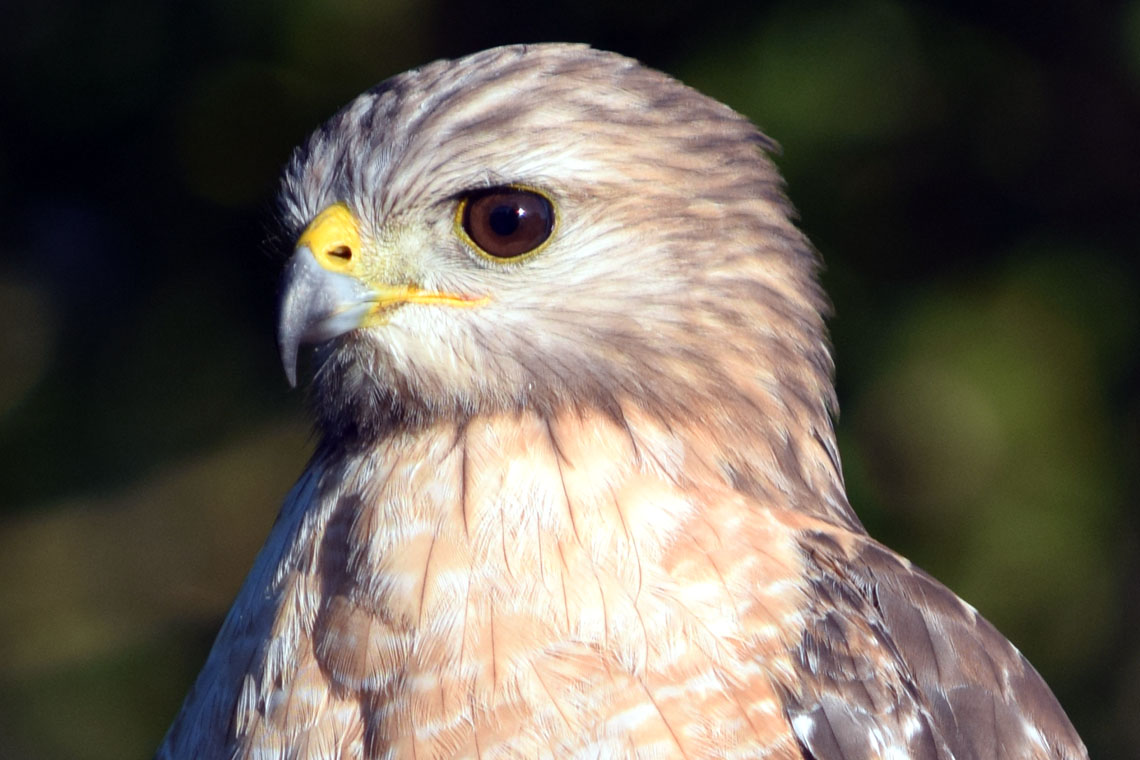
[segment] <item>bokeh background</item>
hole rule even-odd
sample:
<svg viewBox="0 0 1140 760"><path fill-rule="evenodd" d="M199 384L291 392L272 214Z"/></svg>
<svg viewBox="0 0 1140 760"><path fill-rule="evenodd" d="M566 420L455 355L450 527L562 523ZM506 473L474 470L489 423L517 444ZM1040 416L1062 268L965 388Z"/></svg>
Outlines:
<svg viewBox="0 0 1140 760"><path fill-rule="evenodd" d="M506 42L578 39L638 57L735 106L782 143L781 164L804 226L827 260L841 398L840 441L853 502L873 533L935 573L992 619L1044 673L1097 758L1140 757L1140 518L1140 2L915 2L867 0L845 3L565 0L477 3L454 0L186 2L47 0L4 3L0 52L0 654L0 758L147 758L157 745L203 659L225 611L311 446L301 393L287 389L273 337L275 280L286 252L265 245L276 175L294 143L360 90L413 65Z"/></svg>

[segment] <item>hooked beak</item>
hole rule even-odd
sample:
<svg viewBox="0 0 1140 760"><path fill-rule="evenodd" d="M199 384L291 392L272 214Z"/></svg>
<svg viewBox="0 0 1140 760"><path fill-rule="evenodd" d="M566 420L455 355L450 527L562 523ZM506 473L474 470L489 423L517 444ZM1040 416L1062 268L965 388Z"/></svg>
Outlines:
<svg viewBox="0 0 1140 760"><path fill-rule="evenodd" d="M290 387L296 386L298 352L301 345L323 342L351 331L363 325L376 303L376 295L361 281L350 275L331 271L321 266L312 250L304 245L298 247L287 265L282 284L279 309L278 342L281 359Z"/></svg>
<svg viewBox="0 0 1140 760"><path fill-rule="evenodd" d="M290 385L296 387L298 351L301 345L324 342L362 327L384 324L391 309L406 303L440 304L469 307L485 303L488 298L426 290L410 284L397 285L372 281L366 272L392 270L391 266L377 266L376 256L393 256L392 252L366 250L362 244L357 220L344 203L336 203L321 211L302 233L284 274L279 301L278 340L281 359ZM368 257L374 259L368 267Z"/></svg>

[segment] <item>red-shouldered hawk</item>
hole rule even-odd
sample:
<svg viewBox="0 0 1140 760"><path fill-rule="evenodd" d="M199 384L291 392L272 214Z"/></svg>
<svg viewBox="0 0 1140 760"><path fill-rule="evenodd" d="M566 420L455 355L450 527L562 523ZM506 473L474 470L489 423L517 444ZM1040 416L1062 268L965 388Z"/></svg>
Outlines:
<svg viewBox="0 0 1140 760"><path fill-rule="evenodd" d="M1013 646L957 596L867 535L846 499L832 422L835 403L816 253L794 225L778 173L764 154L773 144L731 109L627 58L574 44L503 47L396 76L353 101L299 148L285 172L279 208L295 245L282 293L280 347L292 381L299 344L317 344L312 397L321 443L288 499L158 757L162 758L915 758L1085 758L1086 750L1046 685Z"/></svg>

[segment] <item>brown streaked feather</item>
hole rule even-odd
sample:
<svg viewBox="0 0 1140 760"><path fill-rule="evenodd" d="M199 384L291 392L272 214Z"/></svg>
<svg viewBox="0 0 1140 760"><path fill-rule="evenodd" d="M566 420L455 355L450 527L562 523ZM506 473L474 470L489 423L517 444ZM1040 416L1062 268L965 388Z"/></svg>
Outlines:
<svg viewBox="0 0 1140 760"><path fill-rule="evenodd" d="M919 569L865 536L836 537L822 531L802 534L801 544L808 561L805 571L813 590L797 664L801 672L798 691L788 695L788 708L799 739L817 760L877 756L890 746L908 757L952 758L1083 758L1083 747L1053 695L1022 655L971 607Z"/></svg>

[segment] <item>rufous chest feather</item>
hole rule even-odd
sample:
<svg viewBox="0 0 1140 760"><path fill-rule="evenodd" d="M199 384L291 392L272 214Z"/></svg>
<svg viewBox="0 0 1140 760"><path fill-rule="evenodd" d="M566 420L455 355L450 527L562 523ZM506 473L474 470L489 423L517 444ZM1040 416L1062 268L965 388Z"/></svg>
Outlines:
<svg viewBox="0 0 1140 760"><path fill-rule="evenodd" d="M267 659L240 719L252 744L273 740L274 726L294 725L297 712L366 716L363 743L392 757L435 756L444 751L489 756L557 756L595 750L621 757L631 736L664 750L699 758L716 746L752 747L749 736L787 736L787 730L768 730L764 722L785 722L770 674L788 670L789 637L799 630L798 556L779 515L755 509L725 486L684 484L685 445L655 428L638 428L615 436L611 420L570 415L552 421L528 415L472 420L463 428L397 436L358 458L324 471L311 509L276 574L273 593L280 601L271 637L289 651ZM576 746L551 745L555 737L574 737ZM320 706L306 702L324 685ZM793 748L767 747L776 757Z"/></svg>

